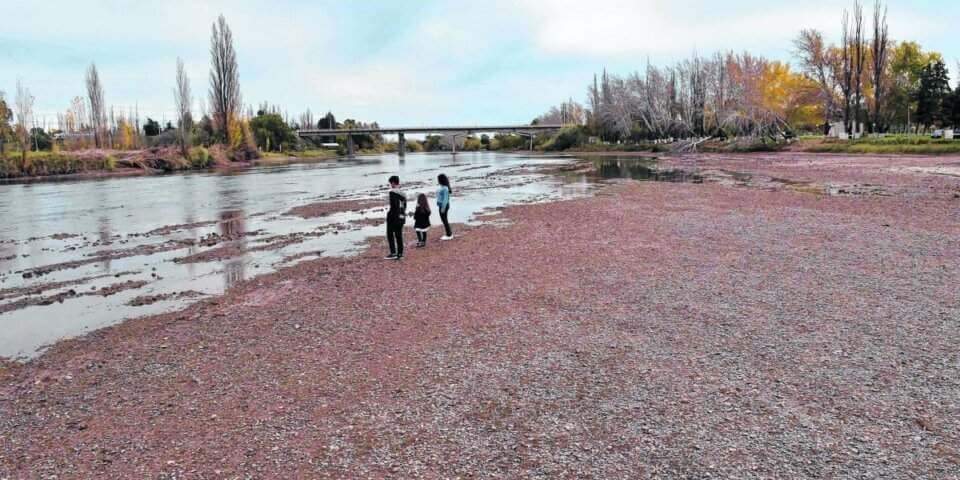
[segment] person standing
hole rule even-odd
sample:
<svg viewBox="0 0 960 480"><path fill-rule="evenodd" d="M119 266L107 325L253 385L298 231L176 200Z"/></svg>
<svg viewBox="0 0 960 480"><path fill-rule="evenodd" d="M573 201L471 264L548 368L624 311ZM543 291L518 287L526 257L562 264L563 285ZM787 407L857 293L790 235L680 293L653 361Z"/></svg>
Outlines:
<svg viewBox="0 0 960 480"><path fill-rule="evenodd" d="M387 214L386 220L387 228L387 237L390 254L384 258L398 260L403 259L404 245L402 233L405 222L406 214L407 199L404 193L400 188L400 181L398 176L394 175L389 178L390 189L388 195L389 208Z"/></svg>
<svg viewBox="0 0 960 480"><path fill-rule="evenodd" d="M448 216L452 191L448 177L444 174L438 174L438 181L440 187L437 193L437 206L439 214L445 230L445 234L440 240L451 240L453 237L453 233L449 223Z"/></svg>
<svg viewBox="0 0 960 480"><path fill-rule="evenodd" d="M414 213L414 227L417 237L417 248L426 247L427 235L431 224L430 219L431 212L426 194L420 193L417 198L417 206Z"/></svg>

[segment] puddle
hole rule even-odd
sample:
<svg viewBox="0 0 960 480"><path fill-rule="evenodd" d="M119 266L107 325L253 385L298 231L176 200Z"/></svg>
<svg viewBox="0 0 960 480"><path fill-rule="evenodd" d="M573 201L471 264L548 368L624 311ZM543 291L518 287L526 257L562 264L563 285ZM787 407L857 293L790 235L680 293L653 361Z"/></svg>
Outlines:
<svg viewBox="0 0 960 480"><path fill-rule="evenodd" d="M594 168L592 175L602 180L625 179L644 181L685 183L718 183L722 185L773 190L787 190L800 193L843 197L862 196L888 196L892 194L886 187L878 185L831 182L818 183L767 176L760 174L728 170L717 168L669 168L660 166L658 159L651 157L595 157L586 156L585 161Z"/></svg>
<svg viewBox="0 0 960 480"><path fill-rule="evenodd" d="M613 157L583 157L594 166L597 177L604 179L630 179L642 181L693 183L703 183L704 179L699 173L681 169L668 169L660 168L656 159L648 157L629 157L625 158Z"/></svg>

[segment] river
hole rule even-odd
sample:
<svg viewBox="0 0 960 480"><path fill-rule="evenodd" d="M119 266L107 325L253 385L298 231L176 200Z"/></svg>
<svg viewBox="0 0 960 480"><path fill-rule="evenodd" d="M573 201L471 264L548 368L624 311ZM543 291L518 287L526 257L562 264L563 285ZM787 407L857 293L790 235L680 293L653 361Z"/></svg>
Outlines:
<svg viewBox="0 0 960 480"><path fill-rule="evenodd" d="M131 318L178 309L193 301L222 293L236 283L312 257L353 255L372 237L383 234L383 201L388 175L400 175L413 207L415 194L426 193L433 203L438 172L451 176L455 194L449 220L456 223L495 219L490 210L509 204L540 201L585 194L592 186L585 180L548 174L538 170L570 163L571 158L485 152L456 154L409 154L404 159L391 154L336 161L257 167L232 172L199 172L159 176L125 177L60 182L0 185L0 337L0 357L31 359L51 343ZM346 204L357 201L357 207L306 218L292 213L290 209L330 201ZM442 235L438 215L434 212L432 242ZM412 243L412 230L405 239Z"/></svg>

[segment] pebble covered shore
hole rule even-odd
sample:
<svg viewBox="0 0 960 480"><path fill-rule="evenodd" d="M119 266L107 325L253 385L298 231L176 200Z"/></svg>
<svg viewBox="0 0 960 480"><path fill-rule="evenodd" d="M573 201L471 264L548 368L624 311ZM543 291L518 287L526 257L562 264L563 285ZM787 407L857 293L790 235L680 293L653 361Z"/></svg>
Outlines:
<svg viewBox="0 0 960 480"><path fill-rule="evenodd" d="M506 208L499 222L464 230L451 242L439 242L437 228L426 249L410 248L403 262L383 261L384 241L375 241L358 258L314 260L245 282L222 297L204 300L180 312L133 320L59 343L28 364L0 364L0 478L830 478L960 478L960 199L955 198L960 179L853 162L847 167L810 169L803 182L856 181L858 168L875 184L894 178L885 194L831 195L817 191L714 183L617 182L586 198ZM764 166L767 175L779 178L791 169Z"/></svg>

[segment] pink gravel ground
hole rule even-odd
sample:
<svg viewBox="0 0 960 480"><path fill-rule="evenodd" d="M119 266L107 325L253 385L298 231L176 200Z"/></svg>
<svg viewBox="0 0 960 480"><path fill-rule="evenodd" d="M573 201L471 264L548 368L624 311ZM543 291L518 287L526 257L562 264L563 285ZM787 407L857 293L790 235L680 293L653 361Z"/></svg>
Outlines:
<svg viewBox="0 0 960 480"><path fill-rule="evenodd" d="M358 211L383 206L383 200L360 199L362 200L355 200L323 201L296 207L290 210L287 214L297 216L304 218L314 218L328 215L334 213L352 211Z"/></svg>
<svg viewBox="0 0 960 480"><path fill-rule="evenodd" d="M358 258L313 261L244 283L224 297L201 302L181 312L131 321L56 345L38 359L0 375L0 478L295 478L957 478L960 467L960 217L960 202L947 194L956 184L937 178L935 189L891 196L835 197L711 184L628 183L607 188L591 198L507 208L512 225L482 227L411 252L404 262L384 262L382 240Z"/></svg>

